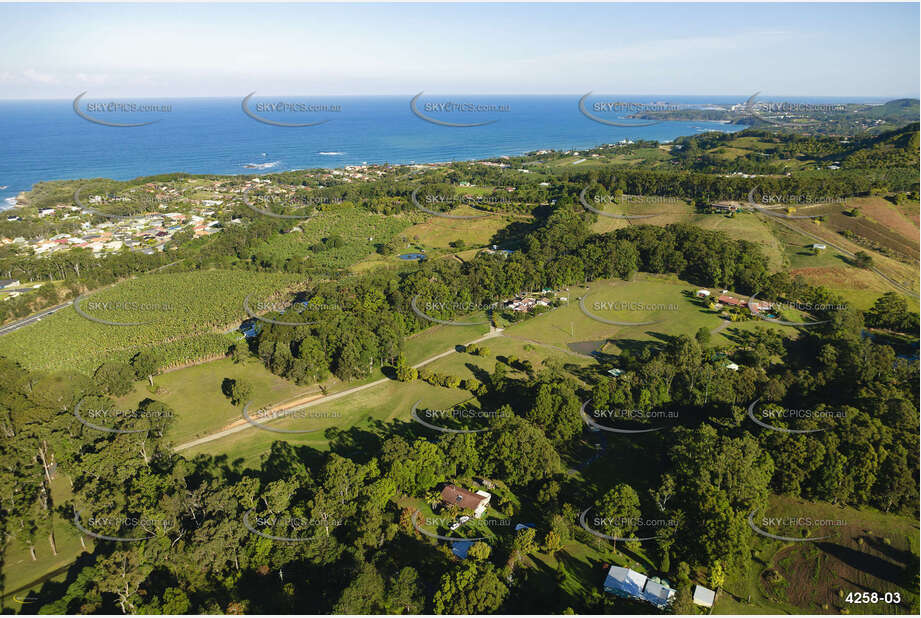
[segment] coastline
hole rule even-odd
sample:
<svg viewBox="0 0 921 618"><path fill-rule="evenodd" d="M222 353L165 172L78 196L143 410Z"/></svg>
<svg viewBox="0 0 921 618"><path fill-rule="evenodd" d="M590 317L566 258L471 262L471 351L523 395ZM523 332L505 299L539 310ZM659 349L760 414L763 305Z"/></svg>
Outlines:
<svg viewBox="0 0 921 618"><path fill-rule="evenodd" d="M285 169L275 169L276 160L271 166L264 164L244 164L246 171L238 173L204 173L179 171L139 173L129 178L106 178L114 181L125 182L148 176L184 173L225 177L266 176L291 172L318 170L340 170L357 165L383 165L387 164L395 166L432 165L448 165L452 163L463 162L468 163L488 160L503 157L516 157L543 150L545 148L538 147L518 153L505 152L485 157L445 160L413 160L405 162L365 162L361 164L342 164L326 166L315 166ZM22 190L14 197L6 197L0 205L0 213L28 204L17 204L21 200L28 200L27 195L35 186ZM643 140L663 145L672 143L677 137L690 137L700 133L692 133L662 140L658 139ZM577 150L591 150L613 143L605 141L587 146L573 146ZM67 181L84 180L84 178L63 178L55 180ZM321 155L333 155L333 152L322 152ZM545 149L553 152L562 152L556 149ZM255 165L267 165L261 168ZM339 155L344 153L337 152L334 154ZM46 182L44 179L36 182Z"/></svg>

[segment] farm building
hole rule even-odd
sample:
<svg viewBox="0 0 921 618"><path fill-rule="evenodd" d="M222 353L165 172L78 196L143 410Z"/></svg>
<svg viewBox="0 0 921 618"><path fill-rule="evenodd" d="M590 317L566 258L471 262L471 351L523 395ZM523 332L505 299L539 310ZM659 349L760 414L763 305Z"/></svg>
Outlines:
<svg viewBox="0 0 921 618"><path fill-rule="evenodd" d="M710 296L711 292L705 289L701 289L696 291L695 295L699 298L705 298Z"/></svg>

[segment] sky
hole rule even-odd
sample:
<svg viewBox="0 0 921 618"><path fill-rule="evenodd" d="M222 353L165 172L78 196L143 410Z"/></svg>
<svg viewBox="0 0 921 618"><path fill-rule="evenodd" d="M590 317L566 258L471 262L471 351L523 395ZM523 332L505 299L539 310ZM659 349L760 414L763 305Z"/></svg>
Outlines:
<svg viewBox="0 0 921 618"><path fill-rule="evenodd" d="M451 94L663 94L739 95L759 91L768 96L919 97L919 4L453 4L155 5L1 4L0 15L5 34L0 40L0 99L68 98L87 90L90 97L239 97L255 91L260 95L405 95L419 92Z"/></svg>

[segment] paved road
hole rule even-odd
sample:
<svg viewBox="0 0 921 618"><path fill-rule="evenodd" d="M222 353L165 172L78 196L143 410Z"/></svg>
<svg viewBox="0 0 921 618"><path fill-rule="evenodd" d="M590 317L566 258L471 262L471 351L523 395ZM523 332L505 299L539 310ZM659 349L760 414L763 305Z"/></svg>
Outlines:
<svg viewBox="0 0 921 618"><path fill-rule="evenodd" d="M72 300L39 312L28 317L6 325L0 328L0 335L7 334L28 325L39 321L43 318L60 310L72 304Z"/></svg>
<svg viewBox="0 0 921 618"><path fill-rule="evenodd" d="M292 412L324 404L391 381L390 378L382 378L372 382L354 387L298 405L287 408L279 408L274 412ZM174 451L178 452L249 429L253 429L253 424L245 423L175 446ZM455 353L455 349L453 348L428 358L414 365L415 369ZM501 335L502 329L491 328L490 332L483 336L470 342L466 345L476 344L491 338Z"/></svg>

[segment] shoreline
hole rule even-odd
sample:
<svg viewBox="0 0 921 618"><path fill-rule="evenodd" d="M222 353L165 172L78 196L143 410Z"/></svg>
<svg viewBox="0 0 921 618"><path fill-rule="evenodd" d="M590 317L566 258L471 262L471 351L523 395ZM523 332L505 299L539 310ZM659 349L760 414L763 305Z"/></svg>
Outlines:
<svg viewBox="0 0 921 618"><path fill-rule="evenodd" d="M459 162L468 163L484 161L504 157L516 157L525 156L530 152L545 150L552 152L566 152L562 150L537 148L516 154L503 153L481 158L426 161L413 160L405 163L377 162L367 162L359 164L343 164L335 166L322 166L276 170L269 168L265 170L249 169L238 174L204 173L195 173L180 171L140 174L127 179L109 178L104 179L119 182L128 182L150 176L156 176L174 174L189 174L193 176L237 177L246 176L266 176L294 172L308 172L314 170L328 171L333 170L343 170L349 167L388 165L395 167L406 167L418 165L448 165ZM0 213L19 207L18 203L10 204L9 200L27 199L25 195L33 190L34 186L29 189L20 191L15 197L4 198L3 202L0 206ZM573 146L569 150L591 150L607 145L611 145L611 142L601 142L588 146ZM654 142L659 145L671 144L675 139L682 137L693 137L701 133L695 133L664 140L654 139L645 141ZM70 179L41 180L36 182L70 182L89 179L85 178L68 178ZM329 152L321 154L329 155ZM729 131L718 131L724 133Z"/></svg>

